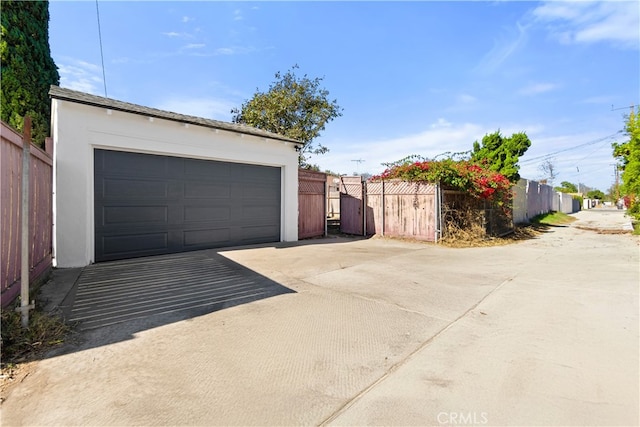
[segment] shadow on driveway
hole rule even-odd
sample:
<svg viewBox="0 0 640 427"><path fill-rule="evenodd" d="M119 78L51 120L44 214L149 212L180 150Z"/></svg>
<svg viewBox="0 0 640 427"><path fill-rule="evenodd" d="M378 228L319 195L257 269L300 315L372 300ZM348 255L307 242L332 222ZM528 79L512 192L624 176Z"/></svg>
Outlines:
<svg viewBox="0 0 640 427"><path fill-rule="evenodd" d="M52 355L71 352L86 348L101 346L129 339L137 332L211 313L223 309L279 295L296 292L280 284L224 257L212 249L185 253L139 258L95 264L85 267L60 306L66 322L74 325L77 331L82 331L80 339L83 343L72 343L54 351Z"/></svg>

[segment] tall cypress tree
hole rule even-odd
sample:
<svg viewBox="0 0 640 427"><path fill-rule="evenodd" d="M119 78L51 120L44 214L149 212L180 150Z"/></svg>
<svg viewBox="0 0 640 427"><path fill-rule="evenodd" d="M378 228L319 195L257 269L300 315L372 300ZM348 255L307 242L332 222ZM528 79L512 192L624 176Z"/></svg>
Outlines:
<svg viewBox="0 0 640 427"><path fill-rule="evenodd" d="M32 118L32 139L37 145L44 146L44 140L50 133L50 102L48 94L50 85L59 85L59 75L55 64L51 56L48 35L49 20L48 1L34 1L2 0L0 7L1 26L0 55L1 90L0 111L1 119L18 130L23 131L23 117L29 114Z"/></svg>

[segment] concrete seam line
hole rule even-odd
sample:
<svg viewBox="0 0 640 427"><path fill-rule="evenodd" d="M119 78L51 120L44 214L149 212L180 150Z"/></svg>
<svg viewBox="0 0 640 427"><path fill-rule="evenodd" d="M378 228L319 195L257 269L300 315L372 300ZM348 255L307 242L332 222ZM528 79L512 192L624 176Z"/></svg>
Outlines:
<svg viewBox="0 0 640 427"><path fill-rule="evenodd" d="M317 425L324 426L331 422L351 407L366 394L389 377L393 373L408 362L417 354L427 347L437 338L466 316L488 298L508 283L512 281L518 274L506 279L488 293L466 311L433 335L407 356L392 366L379 378L359 392L336 410L334 413Z"/></svg>

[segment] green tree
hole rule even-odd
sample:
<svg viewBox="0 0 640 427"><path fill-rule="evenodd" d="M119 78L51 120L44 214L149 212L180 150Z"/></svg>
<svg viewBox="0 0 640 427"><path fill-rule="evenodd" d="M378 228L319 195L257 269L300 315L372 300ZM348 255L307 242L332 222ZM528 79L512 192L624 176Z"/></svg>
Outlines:
<svg viewBox="0 0 640 427"><path fill-rule="evenodd" d="M630 203L629 212L633 214L637 217L640 217L640 111L632 111L627 118L625 125L625 131L630 140L624 143L615 143L612 145L613 149L613 155L619 160L619 167L622 172L621 175L622 184L620 188L621 193L629 198Z"/></svg>
<svg viewBox="0 0 640 427"><path fill-rule="evenodd" d="M548 185L552 186L557 176L557 170L554 164L551 159L548 159L539 165L538 169L543 173L542 179L544 179Z"/></svg>
<svg viewBox="0 0 640 427"><path fill-rule="evenodd" d="M23 131L23 117L29 114L32 118L32 138L35 143L43 147L44 140L50 133L50 102L48 94L50 85L59 85L59 75L55 64L51 56L48 35L49 16L48 1L28 1L2 0L1 7L0 71L1 77L1 94L0 103L1 119L19 131Z"/></svg>
<svg viewBox="0 0 640 427"><path fill-rule="evenodd" d="M591 191L587 192L586 197L590 199L595 199L602 200L605 198L605 194L601 191L596 189L597 190L589 190Z"/></svg>
<svg viewBox="0 0 640 427"><path fill-rule="evenodd" d="M318 155L328 152L328 148L320 144L314 144L313 140L324 130L327 123L342 115L342 108L338 106L337 101L328 99L329 92L320 86L323 78L310 78L306 75L300 78L296 76L295 71L299 67L295 65L283 75L278 71L275 75L276 81L270 85L268 91L264 92L257 91L251 99L243 103L240 109L235 108L231 111L234 123L244 124L292 138L305 143L299 154L299 162L302 167L306 166L309 155L314 154Z"/></svg>
<svg viewBox="0 0 640 427"><path fill-rule="evenodd" d="M505 176L513 183L517 182L520 178L518 160L528 149L532 144L525 132L515 133L510 137L503 137L498 129L495 133L485 135L482 139L482 145L476 141L473 144L473 149L471 155L471 160L480 163L486 163L490 170L500 173Z"/></svg>
<svg viewBox="0 0 640 427"><path fill-rule="evenodd" d="M567 181L562 181L560 187L555 187L554 189L559 192L568 193L578 193L578 189L576 185Z"/></svg>

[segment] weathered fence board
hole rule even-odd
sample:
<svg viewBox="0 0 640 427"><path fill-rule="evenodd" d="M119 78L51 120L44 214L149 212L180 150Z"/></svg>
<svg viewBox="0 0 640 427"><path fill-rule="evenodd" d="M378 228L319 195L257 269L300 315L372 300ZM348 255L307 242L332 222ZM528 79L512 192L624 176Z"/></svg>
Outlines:
<svg viewBox="0 0 640 427"><path fill-rule="evenodd" d="M2 306L4 307L13 301L20 291L21 241L20 225L21 221L22 138L22 136L2 121L1 125L0 164L0 210L1 214L0 225L0 285ZM51 266L52 228L52 157L32 144L31 146L29 185L30 206L29 229L29 261L31 282L37 281Z"/></svg>
<svg viewBox="0 0 640 427"><path fill-rule="evenodd" d="M432 241L436 240L436 186L432 184L401 182L403 181L369 182L362 182L360 177L342 177L340 216L341 231L350 234L364 235L363 231L366 223L366 235L376 234L388 236L405 237L421 240ZM366 214L366 222L363 216L363 209Z"/></svg>
<svg viewBox="0 0 640 427"><path fill-rule="evenodd" d="M326 190L327 176L323 173L305 170L298 170L298 177L299 184L298 199L298 238L301 239L313 237L324 236L326 232Z"/></svg>
<svg viewBox="0 0 640 427"><path fill-rule="evenodd" d="M579 203L574 200L571 194L568 194L554 191L552 187L548 185L541 184L535 181L524 179L520 179L518 183L513 187L513 219L514 223L527 223L535 216L553 211L563 212L568 214L576 212L580 210Z"/></svg>
<svg viewBox="0 0 640 427"><path fill-rule="evenodd" d="M360 176L352 177L341 177L340 188L340 231L347 234L364 235L364 218L363 214L364 204L364 185Z"/></svg>
<svg viewBox="0 0 640 427"><path fill-rule="evenodd" d="M436 229L436 188L435 184L413 183L398 181L389 181L385 182L367 182L367 235L378 234L388 236L413 238L419 240L434 241Z"/></svg>

